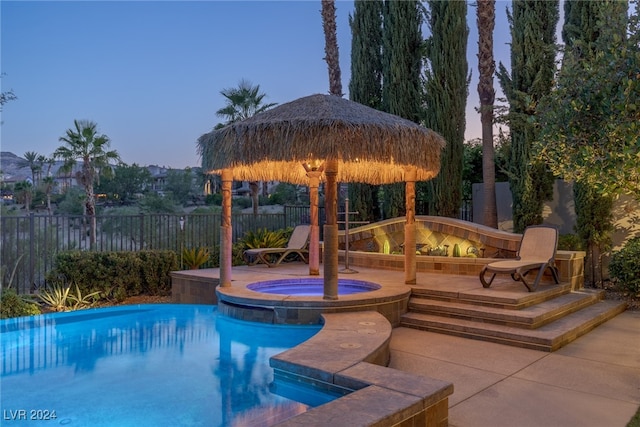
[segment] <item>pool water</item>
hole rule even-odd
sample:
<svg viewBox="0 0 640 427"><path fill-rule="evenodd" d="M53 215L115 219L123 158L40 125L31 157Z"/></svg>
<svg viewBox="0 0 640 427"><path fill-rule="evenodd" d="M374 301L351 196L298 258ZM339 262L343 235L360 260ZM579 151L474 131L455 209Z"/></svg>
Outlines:
<svg viewBox="0 0 640 427"><path fill-rule="evenodd" d="M287 396L300 396L301 403L273 393L273 371L269 366L269 358L308 339L319 330L320 326L282 326L238 321L218 315L214 306L155 304L79 311L0 321L1 356L0 397L3 423L20 425L119 426L267 426L305 411L308 407L323 404L337 397L303 387L293 391L287 386Z"/></svg>
<svg viewBox="0 0 640 427"><path fill-rule="evenodd" d="M303 278L301 279L281 279L255 282L247 285L247 289L258 292L281 295L302 296L324 296L324 280L320 278ZM372 282L348 279L338 279L338 295L349 295L369 292L380 289L380 285Z"/></svg>

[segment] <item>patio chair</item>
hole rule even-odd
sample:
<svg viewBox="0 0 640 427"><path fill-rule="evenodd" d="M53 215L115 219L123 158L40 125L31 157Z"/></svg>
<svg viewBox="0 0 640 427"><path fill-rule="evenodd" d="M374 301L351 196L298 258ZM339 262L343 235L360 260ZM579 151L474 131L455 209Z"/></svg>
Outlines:
<svg viewBox="0 0 640 427"><path fill-rule="evenodd" d="M546 269L550 270L557 285L559 282L558 271L555 265L555 257L557 248L558 236L558 232L556 228L547 226L530 226L525 229L522 237L516 259L497 261L486 265L480 272L480 280L484 288L489 288L497 273L510 274L513 280L522 282L527 288L529 292L535 291ZM525 276L533 270L539 270L533 283L526 280ZM487 283L485 276L488 272L493 274Z"/></svg>
<svg viewBox="0 0 640 427"><path fill-rule="evenodd" d="M295 227L286 247L280 248L258 248L246 250L244 254L254 259L247 264L251 265L255 265L259 263L263 263L270 267L278 266L289 254L296 254L301 258L303 262L308 263L308 258L304 255L308 254L308 248L310 229L310 225L299 225ZM279 255L276 261L270 263L269 259L274 255Z"/></svg>

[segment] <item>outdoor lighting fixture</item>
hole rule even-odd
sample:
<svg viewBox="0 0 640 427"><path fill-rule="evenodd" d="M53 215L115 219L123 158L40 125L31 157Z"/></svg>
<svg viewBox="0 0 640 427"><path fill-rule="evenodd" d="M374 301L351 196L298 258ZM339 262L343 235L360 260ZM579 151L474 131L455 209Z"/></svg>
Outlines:
<svg viewBox="0 0 640 427"><path fill-rule="evenodd" d="M306 172L314 171L318 171L322 172L324 166L321 160L317 159L313 159L303 163L304 169L305 167Z"/></svg>
<svg viewBox="0 0 640 427"><path fill-rule="evenodd" d="M184 229L185 221L184 217L181 216L179 220L180 230L183 231Z"/></svg>

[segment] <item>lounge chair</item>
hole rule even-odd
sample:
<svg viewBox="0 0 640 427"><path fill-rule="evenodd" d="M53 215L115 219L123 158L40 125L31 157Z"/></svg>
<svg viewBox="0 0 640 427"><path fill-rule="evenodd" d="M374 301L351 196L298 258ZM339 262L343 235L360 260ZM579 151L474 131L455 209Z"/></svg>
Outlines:
<svg viewBox="0 0 640 427"><path fill-rule="evenodd" d="M480 271L480 280L484 288L489 288L497 273L510 274L513 280L522 282L531 293L536 290L545 270L549 268L557 285L559 283L558 272L555 263L555 257L557 248L558 236L558 232L556 228L545 226L530 226L525 229L520 244L516 259L499 261L488 264ZM529 272L537 269L538 271L535 279L532 284L524 278ZM485 273L493 273L488 283L485 278Z"/></svg>
<svg viewBox="0 0 640 427"><path fill-rule="evenodd" d="M308 263L307 255L308 253L308 248L310 229L310 225L299 225L295 227L286 247L280 248L259 248L246 250L244 254L253 259L248 265L254 265L259 263L263 263L270 267L274 267L278 265L290 254L296 254L301 258L303 262ZM270 262L271 255L279 255L276 261Z"/></svg>

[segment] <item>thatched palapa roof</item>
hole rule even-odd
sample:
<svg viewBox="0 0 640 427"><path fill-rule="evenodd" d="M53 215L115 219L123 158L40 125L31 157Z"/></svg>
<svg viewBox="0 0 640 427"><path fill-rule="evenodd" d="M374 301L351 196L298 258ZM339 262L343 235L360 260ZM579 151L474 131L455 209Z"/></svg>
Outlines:
<svg viewBox="0 0 640 427"><path fill-rule="evenodd" d="M337 96L316 94L298 99L203 135L198 140L198 150L203 160L203 168L211 173L220 174L223 169L233 169L234 180L275 180L300 184L308 183L306 171L300 164L314 160L336 159L338 163L337 182L360 182L379 184L404 181L406 167L416 167L418 181L431 179L439 173L441 151L445 144L444 139L437 133L403 118L377 110Z"/></svg>

